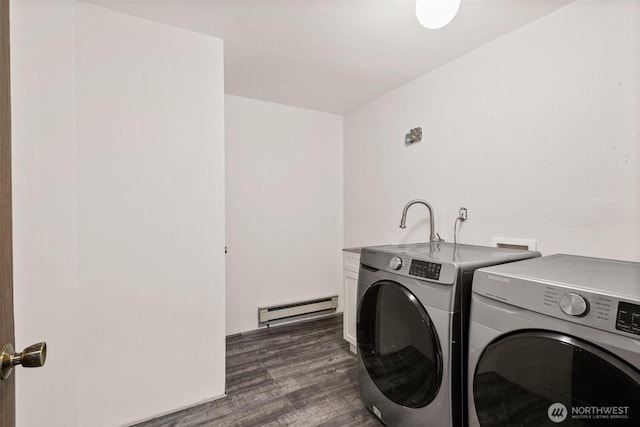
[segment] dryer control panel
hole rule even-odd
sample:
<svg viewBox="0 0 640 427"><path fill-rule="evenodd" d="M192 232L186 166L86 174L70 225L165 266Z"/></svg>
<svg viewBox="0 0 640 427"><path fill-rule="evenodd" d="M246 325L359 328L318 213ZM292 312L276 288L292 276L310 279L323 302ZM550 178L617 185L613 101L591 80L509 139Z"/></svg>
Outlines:
<svg viewBox="0 0 640 427"><path fill-rule="evenodd" d="M640 263L561 254L554 255L479 269L474 272L472 292L492 299L537 313L543 314L581 325L624 336L640 341Z"/></svg>
<svg viewBox="0 0 640 427"><path fill-rule="evenodd" d="M618 305L616 324L616 329L618 330L636 335L640 335L640 305L620 301Z"/></svg>
<svg viewBox="0 0 640 427"><path fill-rule="evenodd" d="M491 272L491 268L476 270L474 277L472 292L495 300L531 311L602 330L640 339L640 304L613 296L604 295L573 287L569 287L565 284L553 284L516 277L511 277Z"/></svg>

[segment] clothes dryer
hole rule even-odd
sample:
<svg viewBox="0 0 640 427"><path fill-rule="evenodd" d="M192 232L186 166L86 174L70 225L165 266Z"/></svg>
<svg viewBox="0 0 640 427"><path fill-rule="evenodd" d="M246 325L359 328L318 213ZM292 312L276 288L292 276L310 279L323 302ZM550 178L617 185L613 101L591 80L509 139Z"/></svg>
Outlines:
<svg viewBox="0 0 640 427"><path fill-rule="evenodd" d="M615 427L640 426L640 263L617 261L559 254L510 264L480 269L475 272L472 294L469 351L469 385L468 389L469 425L487 427L597 426Z"/></svg>
<svg viewBox="0 0 640 427"><path fill-rule="evenodd" d="M540 256L539 252L495 248L438 242L419 244L393 245L364 248L362 252L357 294L358 302L357 325L358 369L361 397L366 406L386 424L392 426L422 426L443 427L464 425L465 374L464 353L466 343L470 289L473 272L476 268Z"/></svg>

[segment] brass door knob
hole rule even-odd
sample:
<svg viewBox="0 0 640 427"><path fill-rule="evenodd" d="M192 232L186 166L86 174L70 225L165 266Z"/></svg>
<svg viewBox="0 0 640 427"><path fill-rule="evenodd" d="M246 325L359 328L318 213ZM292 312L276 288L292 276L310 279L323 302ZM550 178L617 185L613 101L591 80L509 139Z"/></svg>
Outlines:
<svg viewBox="0 0 640 427"><path fill-rule="evenodd" d="M12 344L6 344L2 349L0 356L0 379L7 379L10 375L14 366L21 365L24 367L40 367L44 365L46 360L46 342L42 342L30 346L26 348L20 353L16 353Z"/></svg>

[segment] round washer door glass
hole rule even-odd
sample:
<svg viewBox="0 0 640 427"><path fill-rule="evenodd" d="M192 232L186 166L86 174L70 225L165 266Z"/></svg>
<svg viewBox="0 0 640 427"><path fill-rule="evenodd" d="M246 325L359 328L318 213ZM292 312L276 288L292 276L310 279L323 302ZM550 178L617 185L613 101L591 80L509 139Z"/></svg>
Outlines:
<svg viewBox="0 0 640 427"><path fill-rule="evenodd" d="M478 363L473 380L473 393L477 416L482 426L602 426L613 427L640 426L640 372L611 354L582 340L557 333L538 331L529 331L511 335L493 342L483 352Z"/></svg>
<svg viewBox="0 0 640 427"><path fill-rule="evenodd" d="M428 314L422 305L408 289L398 283L387 281L381 281L370 286L363 296L359 307L357 325L357 339L359 354L368 374L379 390L388 398L398 404L412 408L420 408L431 402L438 392L442 379L442 357L438 337Z"/></svg>

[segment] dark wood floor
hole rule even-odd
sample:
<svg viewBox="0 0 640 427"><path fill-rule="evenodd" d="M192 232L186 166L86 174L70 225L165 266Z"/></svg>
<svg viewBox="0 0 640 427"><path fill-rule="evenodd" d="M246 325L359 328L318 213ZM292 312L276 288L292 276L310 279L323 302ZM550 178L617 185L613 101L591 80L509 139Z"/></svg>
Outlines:
<svg viewBox="0 0 640 427"><path fill-rule="evenodd" d="M269 426L292 426L361 427L382 425L364 406L359 397L355 356L349 352L348 345L342 338L342 315L337 315L322 319L275 327L227 337L227 368L226 389L227 397L195 407L136 425L140 427Z"/></svg>

